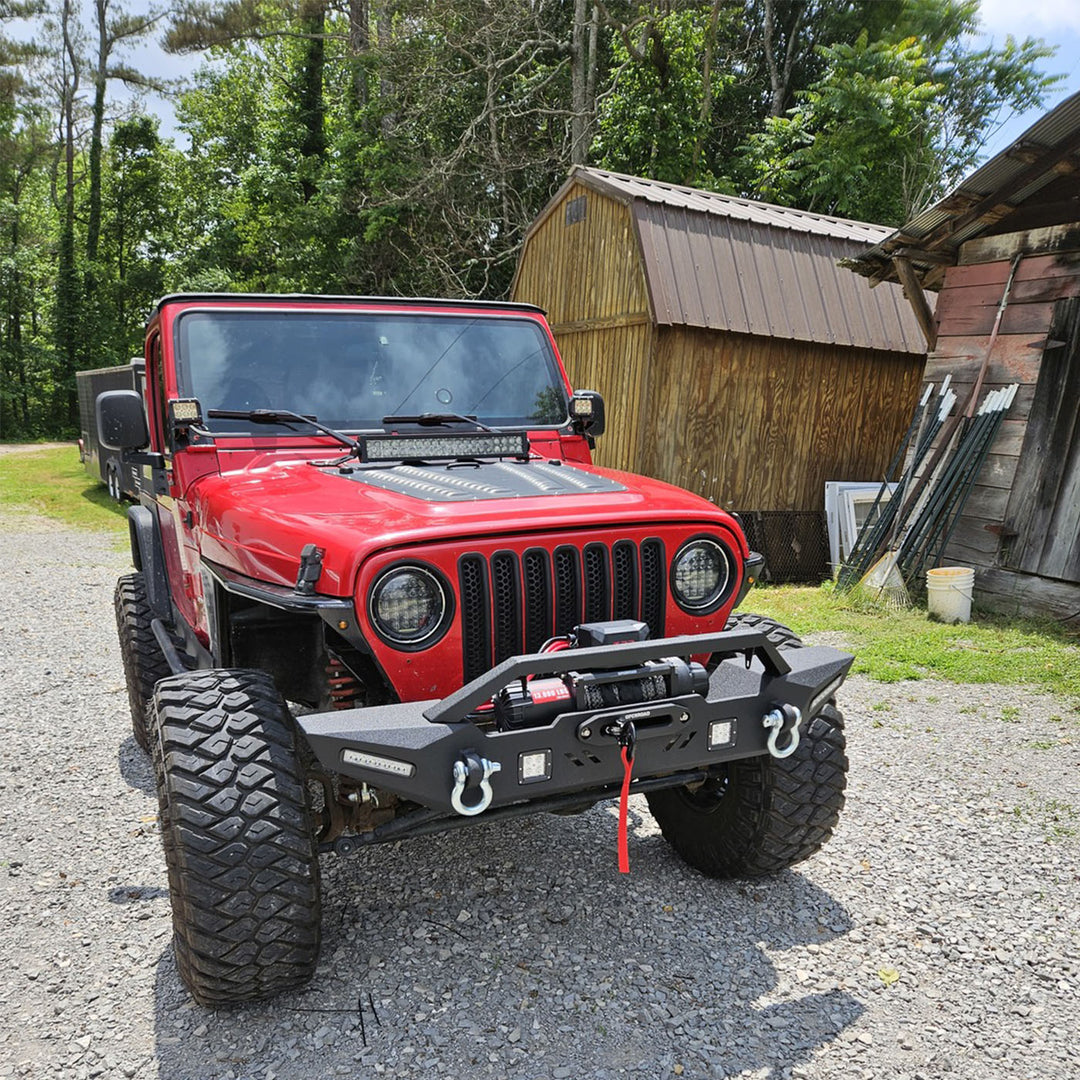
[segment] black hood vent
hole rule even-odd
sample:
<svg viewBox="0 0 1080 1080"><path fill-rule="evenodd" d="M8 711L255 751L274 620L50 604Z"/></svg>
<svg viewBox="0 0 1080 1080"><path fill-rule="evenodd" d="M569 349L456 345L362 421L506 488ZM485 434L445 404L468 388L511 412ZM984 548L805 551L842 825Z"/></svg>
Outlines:
<svg viewBox="0 0 1080 1080"><path fill-rule="evenodd" d="M399 465L384 467L361 466L350 469L345 475L357 482L429 502L464 502L546 496L585 495L592 496L626 491L622 484L566 464L530 461L526 462L456 462L443 465Z"/></svg>

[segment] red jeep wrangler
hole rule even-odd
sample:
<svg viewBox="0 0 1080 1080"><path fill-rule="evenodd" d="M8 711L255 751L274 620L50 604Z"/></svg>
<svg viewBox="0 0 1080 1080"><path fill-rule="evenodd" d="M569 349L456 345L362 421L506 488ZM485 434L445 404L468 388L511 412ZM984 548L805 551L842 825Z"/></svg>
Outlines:
<svg viewBox="0 0 1080 1080"><path fill-rule="evenodd" d="M832 703L852 658L830 648L805 648L789 630L762 618L732 614L760 567L736 519L705 500L651 479L593 467L589 450L605 426L600 395L571 389L541 310L523 305L455 301L215 294L169 296L159 303L147 327L145 393L112 390L96 399L101 440L143 470L141 504L129 510L134 572L117 583L116 613L136 741L153 754L180 973L200 1004L219 1005L258 998L305 983L314 973L320 944L320 854L541 811L575 811L621 794L620 863L625 867L625 799L643 792L666 838L691 865L714 877L774 872L808 857L829 838L842 806L846 767L842 719Z"/></svg>

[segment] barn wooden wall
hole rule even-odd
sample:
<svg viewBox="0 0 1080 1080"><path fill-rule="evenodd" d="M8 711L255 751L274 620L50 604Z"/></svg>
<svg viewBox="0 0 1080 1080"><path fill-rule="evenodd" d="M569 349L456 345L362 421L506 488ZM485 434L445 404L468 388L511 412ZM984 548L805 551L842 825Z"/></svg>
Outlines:
<svg viewBox="0 0 1080 1080"><path fill-rule="evenodd" d="M728 508L743 510L822 510L825 480L873 480L881 478L906 429L921 387L922 357L679 327L660 329L651 404L645 420L649 430L642 470L699 493Z"/></svg>
<svg viewBox="0 0 1080 1080"><path fill-rule="evenodd" d="M1064 612L1064 608L1080 609L1080 592L1043 579L1009 570L1011 534L1024 524L1013 520L1024 494L1013 486L1023 482L1024 469L1017 473L1022 457L1042 453L1042 448L1026 440L1030 424L1040 419L1031 412L1057 301L1080 295L1080 250L1057 250L1051 253L1026 255L1019 263L987 374L983 391L1019 382L1019 393L996 439L946 552L947 561L975 568L978 598L986 606L1012 610ZM970 391L985 353L1014 253L1041 241L1049 245L1066 233L1060 227L1038 231L1044 235L1012 234L970 241L962 247L958 266L948 268L936 309L939 331L936 348L927 358L926 378L938 383L950 372L961 403Z"/></svg>
<svg viewBox="0 0 1080 1080"><path fill-rule="evenodd" d="M594 454L597 464L645 473L695 491L725 507L742 510L822 510L825 480L876 480L882 476L906 428L918 396L923 362L921 356L690 328L654 326L643 265L629 208L578 183L535 225L526 242L512 291L513 300L538 304L546 310L573 386L603 393L609 422ZM584 195L585 218L568 224L567 206Z"/></svg>
<svg viewBox="0 0 1080 1080"><path fill-rule="evenodd" d="M593 457L597 464L618 468L638 469L644 430L639 421L648 392L655 336L645 278L629 208L580 184L573 184L548 216L537 224L527 240L512 291L514 301L537 304L546 310L573 387L600 391L604 398L608 420L607 432L599 441ZM585 197L584 218L567 225L566 205L579 197Z"/></svg>

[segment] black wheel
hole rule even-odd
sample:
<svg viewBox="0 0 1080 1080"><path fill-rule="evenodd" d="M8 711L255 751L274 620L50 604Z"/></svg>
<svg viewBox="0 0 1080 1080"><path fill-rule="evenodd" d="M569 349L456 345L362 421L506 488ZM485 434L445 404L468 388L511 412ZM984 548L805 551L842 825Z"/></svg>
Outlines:
<svg viewBox="0 0 1080 1080"><path fill-rule="evenodd" d="M120 481L118 467L111 461L107 466L107 489L109 494L116 502L123 502L123 494Z"/></svg>
<svg viewBox="0 0 1080 1080"><path fill-rule="evenodd" d="M726 878L759 876L780 871L810 857L831 837L843 806L847 767L843 715L831 704L802 726L799 746L791 756L781 760L768 755L730 762L716 769L707 781L697 786L666 789L646 795L650 808L665 838L689 864L709 876ZM789 628L763 617L738 615L728 623L761 629L782 648L801 648L801 641Z"/></svg>
<svg viewBox="0 0 1080 1080"><path fill-rule="evenodd" d="M180 975L200 1005L221 1006L259 999L305 984L315 972L320 946L320 882L313 821L296 747L293 721L271 679L262 672L217 670L187 673L162 680L155 693L154 759L173 919L175 952Z"/></svg>
<svg viewBox="0 0 1080 1080"><path fill-rule="evenodd" d="M159 680L170 675L171 671L151 628L152 612L148 601L144 577L140 572L120 577L113 595L120 649L128 693L134 738L140 747L149 751L149 713L155 686Z"/></svg>

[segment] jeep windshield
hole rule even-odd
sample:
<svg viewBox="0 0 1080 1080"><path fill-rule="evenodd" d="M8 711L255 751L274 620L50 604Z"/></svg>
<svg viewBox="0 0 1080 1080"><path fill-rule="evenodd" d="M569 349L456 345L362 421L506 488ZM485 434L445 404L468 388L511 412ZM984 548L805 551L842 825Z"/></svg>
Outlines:
<svg viewBox="0 0 1080 1080"><path fill-rule="evenodd" d="M491 428L557 426L568 422L567 396L553 350L541 327L531 319L508 316L383 312L251 310L201 310L182 313L177 328L177 375L182 395L199 399L204 417L212 410L284 409L316 416L326 426L349 431L382 430L383 417L456 413L474 417ZM206 423L211 431L230 434L254 429L249 420L215 418ZM265 425L276 434L296 433L286 423Z"/></svg>

